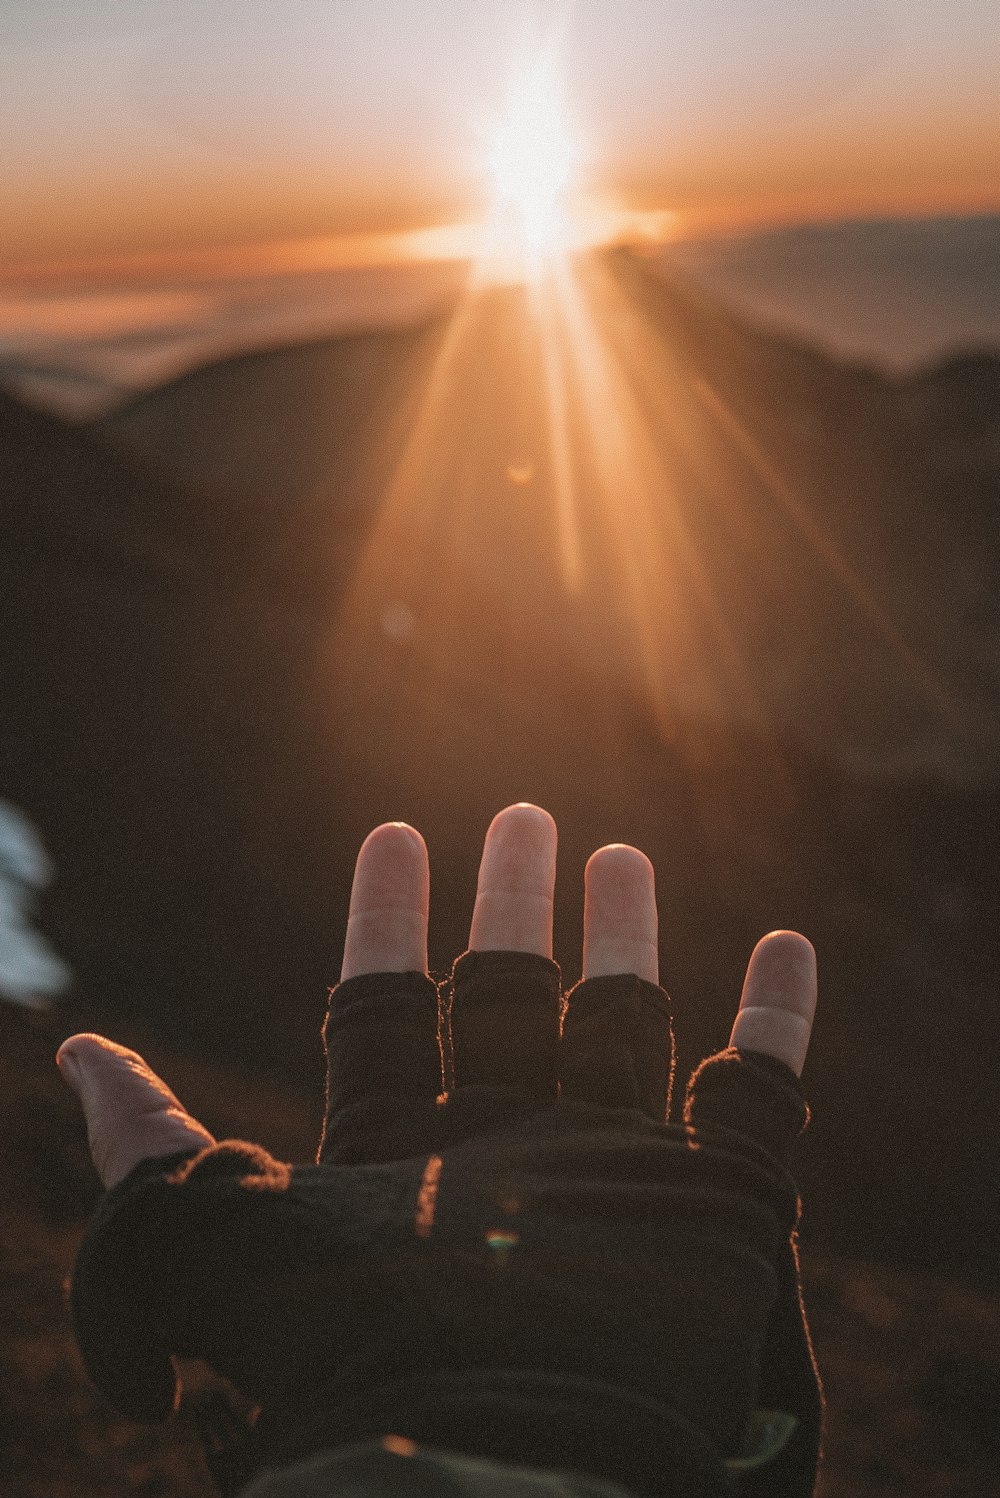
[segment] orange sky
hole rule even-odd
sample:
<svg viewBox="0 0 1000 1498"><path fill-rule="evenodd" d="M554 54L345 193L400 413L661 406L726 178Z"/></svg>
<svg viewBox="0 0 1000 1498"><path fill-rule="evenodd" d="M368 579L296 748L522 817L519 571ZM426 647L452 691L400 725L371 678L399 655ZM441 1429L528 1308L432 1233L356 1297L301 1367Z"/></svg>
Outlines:
<svg viewBox="0 0 1000 1498"><path fill-rule="evenodd" d="M819 0L812 8L778 0L678 0L654 6L587 0L558 5L521 0L502 8L476 0L425 0L414 8L393 0L320 0L153 4L153 0L35 0L33 7L0 6L0 126L5 144L5 168L0 184L0 274L10 283L48 275L120 275L208 249L222 265L221 248L320 238L327 244L340 235L468 222L484 213L489 191L485 143L516 69L545 41L561 56L571 127L580 139L580 190L630 209L671 210L678 235L770 220L1000 210L1000 132L996 127L997 64L995 0ZM364 240L354 240L346 256L363 253Z"/></svg>

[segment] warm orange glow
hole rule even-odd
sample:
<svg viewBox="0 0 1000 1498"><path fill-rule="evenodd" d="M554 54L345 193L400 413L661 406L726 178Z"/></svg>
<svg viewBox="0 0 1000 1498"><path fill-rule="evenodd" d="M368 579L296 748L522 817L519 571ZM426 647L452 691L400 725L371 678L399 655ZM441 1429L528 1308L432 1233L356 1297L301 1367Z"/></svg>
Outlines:
<svg viewBox="0 0 1000 1498"><path fill-rule="evenodd" d="M345 699L412 726L416 740L445 704L473 703L477 671L467 649L470 619L496 632L494 658L501 671L514 633L539 641L556 612L566 639L544 642L627 682L664 735L686 716L738 714L758 724L767 712L766 695L745 659L739 580L764 575L772 564L761 525L733 500L749 471L779 519L769 538L774 552L802 542L866 626L880 634L929 694L935 685L810 508L809 500L754 439L746 422L710 385L691 379L651 307L649 287L637 290L620 257L581 251L614 241L654 247L692 223L692 202L711 185L710 161L692 164L688 184L675 152L671 211L655 193L598 201L569 114L554 52L546 52L517 77L483 152L492 195L487 224L292 238L250 244L105 258L89 294L63 295L55 265L22 267L22 297L7 296L7 319L37 337L98 332L102 319L119 335L144 326L169 327L196 320L202 302L229 295L225 281L283 276L310 279L335 269L456 261L475 268L452 311L413 336L406 401L380 436L383 444L364 489L380 499L344 593L328 663ZM802 147L786 146L781 176L748 141L753 160L727 160L714 179L718 203L747 201L747 181L759 194L806 191L823 142L817 135ZM371 650L387 652L387 669L372 669ZM836 180L832 153L824 191Z"/></svg>
<svg viewBox="0 0 1000 1498"><path fill-rule="evenodd" d="M48 339L67 340L97 337L104 339L133 335L143 329L182 326L206 312L209 299L195 291L139 290L122 290L87 294L45 295L10 297L0 296L0 323L7 341L15 345L22 340L34 347Z"/></svg>
<svg viewBox="0 0 1000 1498"><path fill-rule="evenodd" d="M277 134L267 151L234 164L224 153L188 149L179 135L169 151L147 158L121 141L113 148L79 131L60 153L22 159L12 139L0 199L4 222L0 277L9 281L56 265L99 274L114 262L129 276L154 260L180 271L198 254L239 267L246 248L314 244L326 256L348 252L355 264L368 239L377 258L401 232L436 235L441 225L469 224L482 209L484 181L496 206L504 198L509 218L525 217L529 245L578 234L578 186L629 212L674 211L682 235L800 220L997 212L1000 197L995 109L976 94L942 109L940 101L888 97L873 91L861 107L821 112L782 132L699 128L675 116L666 95L658 128L627 139L597 126L593 110L569 114L555 65L547 61L527 70L479 147L478 173L468 171L476 152L471 111L455 135L454 156L464 162L460 178L443 150L439 160L415 162L404 149L390 169L373 151L324 141L323 151L297 152Z"/></svg>
<svg viewBox="0 0 1000 1498"><path fill-rule="evenodd" d="M924 697L940 700L938 685L841 549L810 494L752 439L738 409L692 372L687 351L675 347L651 278L626 251L548 254L536 274L517 284L473 278L450 320L430 333L414 357L406 418L386 440L370 481L382 499L343 599L324 667L345 699L371 715L379 740L391 745L384 774L402 773L413 743L438 735L441 712L476 720L479 697L495 684L482 668L483 635L496 670L528 653L536 660L550 722L541 734L558 732L560 658L586 661L599 680L618 680L664 738L674 738L689 721L736 719L766 733L779 710L773 682L762 675L745 631L780 562L792 579L803 555L814 560L824 585L859 628L879 637ZM458 784L470 771L459 740L452 760L435 767ZM768 496L759 506L746 504L748 489Z"/></svg>
<svg viewBox="0 0 1000 1498"><path fill-rule="evenodd" d="M296 239L95 256L69 257L30 261L12 268L5 280L14 287L35 283L92 284L153 283L171 278L210 282L240 281L253 277L471 259L478 250L481 232L475 225L445 225L434 228L402 231L315 236Z"/></svg>

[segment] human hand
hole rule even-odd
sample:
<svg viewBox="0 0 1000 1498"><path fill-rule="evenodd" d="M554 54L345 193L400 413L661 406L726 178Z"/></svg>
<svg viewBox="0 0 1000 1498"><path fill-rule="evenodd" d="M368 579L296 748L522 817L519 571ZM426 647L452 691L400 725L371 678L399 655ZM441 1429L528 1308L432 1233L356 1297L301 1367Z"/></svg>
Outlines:
<svg viewBox="0 0 1000 1498"><path fill-rule="evenodd" d="M166 1083L134 1052L95 1034L77 1034L64 1041L56 1056L60 1071L83 1105L94 1166L107 1190L114 1186L141 1161L214 1144L212 1134L186 1111ZM404 824L392 823L377 827L364 842L357 859L340 980L377 972L427 971L427 937L430 883L427 850L419 833ZM469 941L470 950L509 950L551 957L557 831L552 818L539 808L523 804L509 807L495 818L486 836ZM607 845L593 854L585 870L583 978L631 973L653 984L659 983L658 928L653 866L640 851L623 845ZM816 1005L816 962L811 944L796 932L778 931L762 938L750 959L729 1045L773 1056L801 1077Z"/></svg>
<svg viewBox="0 0 1000 1498"><path fill-rule="evenodd" d="M447 1009L427 974L428 856L418 832L396 823L374 829L358 854L341 977L326 1024L330 1098L317 1165L286 1167L252 1144L215 1142L138 1056L98 1036L72 1036L57 1059L84 1106L95 1164L108 1191L82 1250L72 1290L78 1335L93 1380L134 1418L162 1418L176 1397L170 1353L203 1358L261 1407L255 1463L394 1430L440 1446L614 1476L641 1494L665 1461L684 1474L738 1452L745 1423L757 1405L793 1412L804 1434L790 1458L800 1493L815 1467L820 1401L799 1299L794 1237L799 1202L783 1156L807 1114L797 1087L816 1005L815 958L809 942L792 932L771 933L753 951L728 1051L704 1063L689 1085L683 1125L666 1123L674 1053L666 996L659 988L653 866L635 848L602 847L586 866L583 977L561 1013L558 969L551 960L557 829L545 811L521 804L498 814L486 837L467 954L456 962ZM609 1409L622 1436L613 1461L594 1436ZM461 1409L473 1389L478 1400L471 1427ZM493 1435L484 1434L483 1408L494 1414ZM645 1429L653 1395L656 1431Z"/></svg>

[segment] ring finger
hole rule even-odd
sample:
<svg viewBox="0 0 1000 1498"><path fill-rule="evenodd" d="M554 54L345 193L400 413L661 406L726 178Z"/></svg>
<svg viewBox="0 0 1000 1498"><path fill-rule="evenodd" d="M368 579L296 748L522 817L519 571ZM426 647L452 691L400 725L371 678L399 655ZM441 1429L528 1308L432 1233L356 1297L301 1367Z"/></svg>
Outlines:
<svg viewBox="0 0 1000 1498"><path fill-rule="evenodd" d="M654 870L650 860L636 848L614 843L601 848L591 856L585 870L583 973L584 979L627 974L633 974L653 984L658 983L659 975L657 938L658 928Z"/></svg>

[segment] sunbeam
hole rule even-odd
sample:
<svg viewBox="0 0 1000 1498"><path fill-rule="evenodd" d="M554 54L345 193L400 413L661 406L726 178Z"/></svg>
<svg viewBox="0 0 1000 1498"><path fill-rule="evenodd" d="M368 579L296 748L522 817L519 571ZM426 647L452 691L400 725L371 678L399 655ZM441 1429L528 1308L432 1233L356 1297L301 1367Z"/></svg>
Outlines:
<svg viewBox="0 0 1000 1498"><path fill-rule="evenodd" d="M374 743L386 776L404 772L416 737L458 781L472 773L463 759L486 693L507 690L510 700L533 701L544 762L559 724L562 678L589 681L640 702L660 741L682 742L684 725L696 721L738 723L777 742L787 715L782 672L760 646L787 607L803 607L817 562L819 590L853 607L849 631L884 641L926 697L942 702L936 681L796 488L705 375L701 355L690 343L682 299L665 302L629 251L593 243L597 219L575 217L572 197L581 163L553 56L548 54L516 81L487 151L493 199L465 290L451 314L416 341L411 385L391 424L372 414L372 481L382 498L342 600L331 650L346 702L366 717L358 753ZM788 659L808 651L789 620Z"/></svg>

